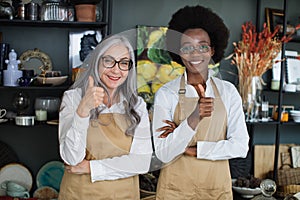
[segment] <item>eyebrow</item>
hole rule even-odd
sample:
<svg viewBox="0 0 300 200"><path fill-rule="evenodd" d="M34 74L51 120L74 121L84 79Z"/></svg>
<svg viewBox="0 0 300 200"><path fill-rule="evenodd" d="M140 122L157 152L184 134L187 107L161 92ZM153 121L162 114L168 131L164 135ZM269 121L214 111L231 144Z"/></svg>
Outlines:
<svg viewBox="0 0 300 200"><path fill-rule="evenodd" d="M110 57L114 59L115 61L116 59L116 58L110 55L104 55L101 57ZM130 58L128 58L127 56L125 57L120 58L120 60L125 59L129 59L130 60Z"/></svg>

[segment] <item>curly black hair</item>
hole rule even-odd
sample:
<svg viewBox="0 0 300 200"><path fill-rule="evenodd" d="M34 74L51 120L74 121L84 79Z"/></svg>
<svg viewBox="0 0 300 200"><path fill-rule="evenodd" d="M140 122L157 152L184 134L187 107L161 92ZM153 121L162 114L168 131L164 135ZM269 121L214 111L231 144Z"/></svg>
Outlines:
<svg viewBox="0 0 300 200"><path fill-rule="evenodd" d="M214 49L214 54L212 57L213 61L216 63L220 62L224 55L225 50L227 46L229 37L229 31L221 18L210 9L198 5L196 6L186 6L180 9L175 13L173 15L168 25L168 30L166 36L166 44L171 56L173 60L181 64L183 64L179 55L180 42L182 34L188 29L201 28L205 30L208 34L211 41L211 45Z"/></svg>

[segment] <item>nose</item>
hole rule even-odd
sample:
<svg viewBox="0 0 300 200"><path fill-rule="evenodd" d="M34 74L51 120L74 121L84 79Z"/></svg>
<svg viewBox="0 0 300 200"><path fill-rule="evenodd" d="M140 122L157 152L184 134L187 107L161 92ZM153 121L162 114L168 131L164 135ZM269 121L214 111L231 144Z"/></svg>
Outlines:
<svg viewBox="0 0 300 200"><path fill-rule="evenodd" d="M119 63L115 63L115 64L111 69L111 71L115 72L113 73L118 73L120 70L118 64L119 66Z"/></svg>

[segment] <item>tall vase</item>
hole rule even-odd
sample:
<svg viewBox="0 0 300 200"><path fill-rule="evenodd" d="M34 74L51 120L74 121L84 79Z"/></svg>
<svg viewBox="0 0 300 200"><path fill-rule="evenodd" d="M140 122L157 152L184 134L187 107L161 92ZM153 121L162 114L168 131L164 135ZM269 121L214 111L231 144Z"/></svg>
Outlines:
<svg viewBox="0 0 300 200"><path fill-rule="evenodd" d="M241 80L239 90L242 97L244 111L245 113L245 117L247 122L255 122L259 120L259 112L261 104L261 96L262 86L261 77L259 76L251 76L253 77L248 77L244 80Z"/></svg>

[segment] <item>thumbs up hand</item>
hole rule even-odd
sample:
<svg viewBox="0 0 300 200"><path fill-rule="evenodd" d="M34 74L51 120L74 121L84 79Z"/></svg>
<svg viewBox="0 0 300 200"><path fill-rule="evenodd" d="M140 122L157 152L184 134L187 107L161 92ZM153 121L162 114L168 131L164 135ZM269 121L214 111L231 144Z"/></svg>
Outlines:
<svg viewBox="0 0 300 200"><path fill-rule="evenodd" d="M103 104L105 93L103 88L98 86L95 86L94 84L94 80L90 75L89 80L89 82L88 87L85 94L81 100L79 105L77 109L77 114L82 117L86 117L89 116L90 110L95 108L102 104Z"/></svg>
<svg viewBox="0 0 300 200"><path fill-rule="evenodd" d="M205 97L205 91L203 86L201 85L203 84L196 84L198 85L194 86L200 98L198 102L199 106L199 112L200 120L205 117L210 117L212 114L214 107L214 98L210 97Z"/></svg>

